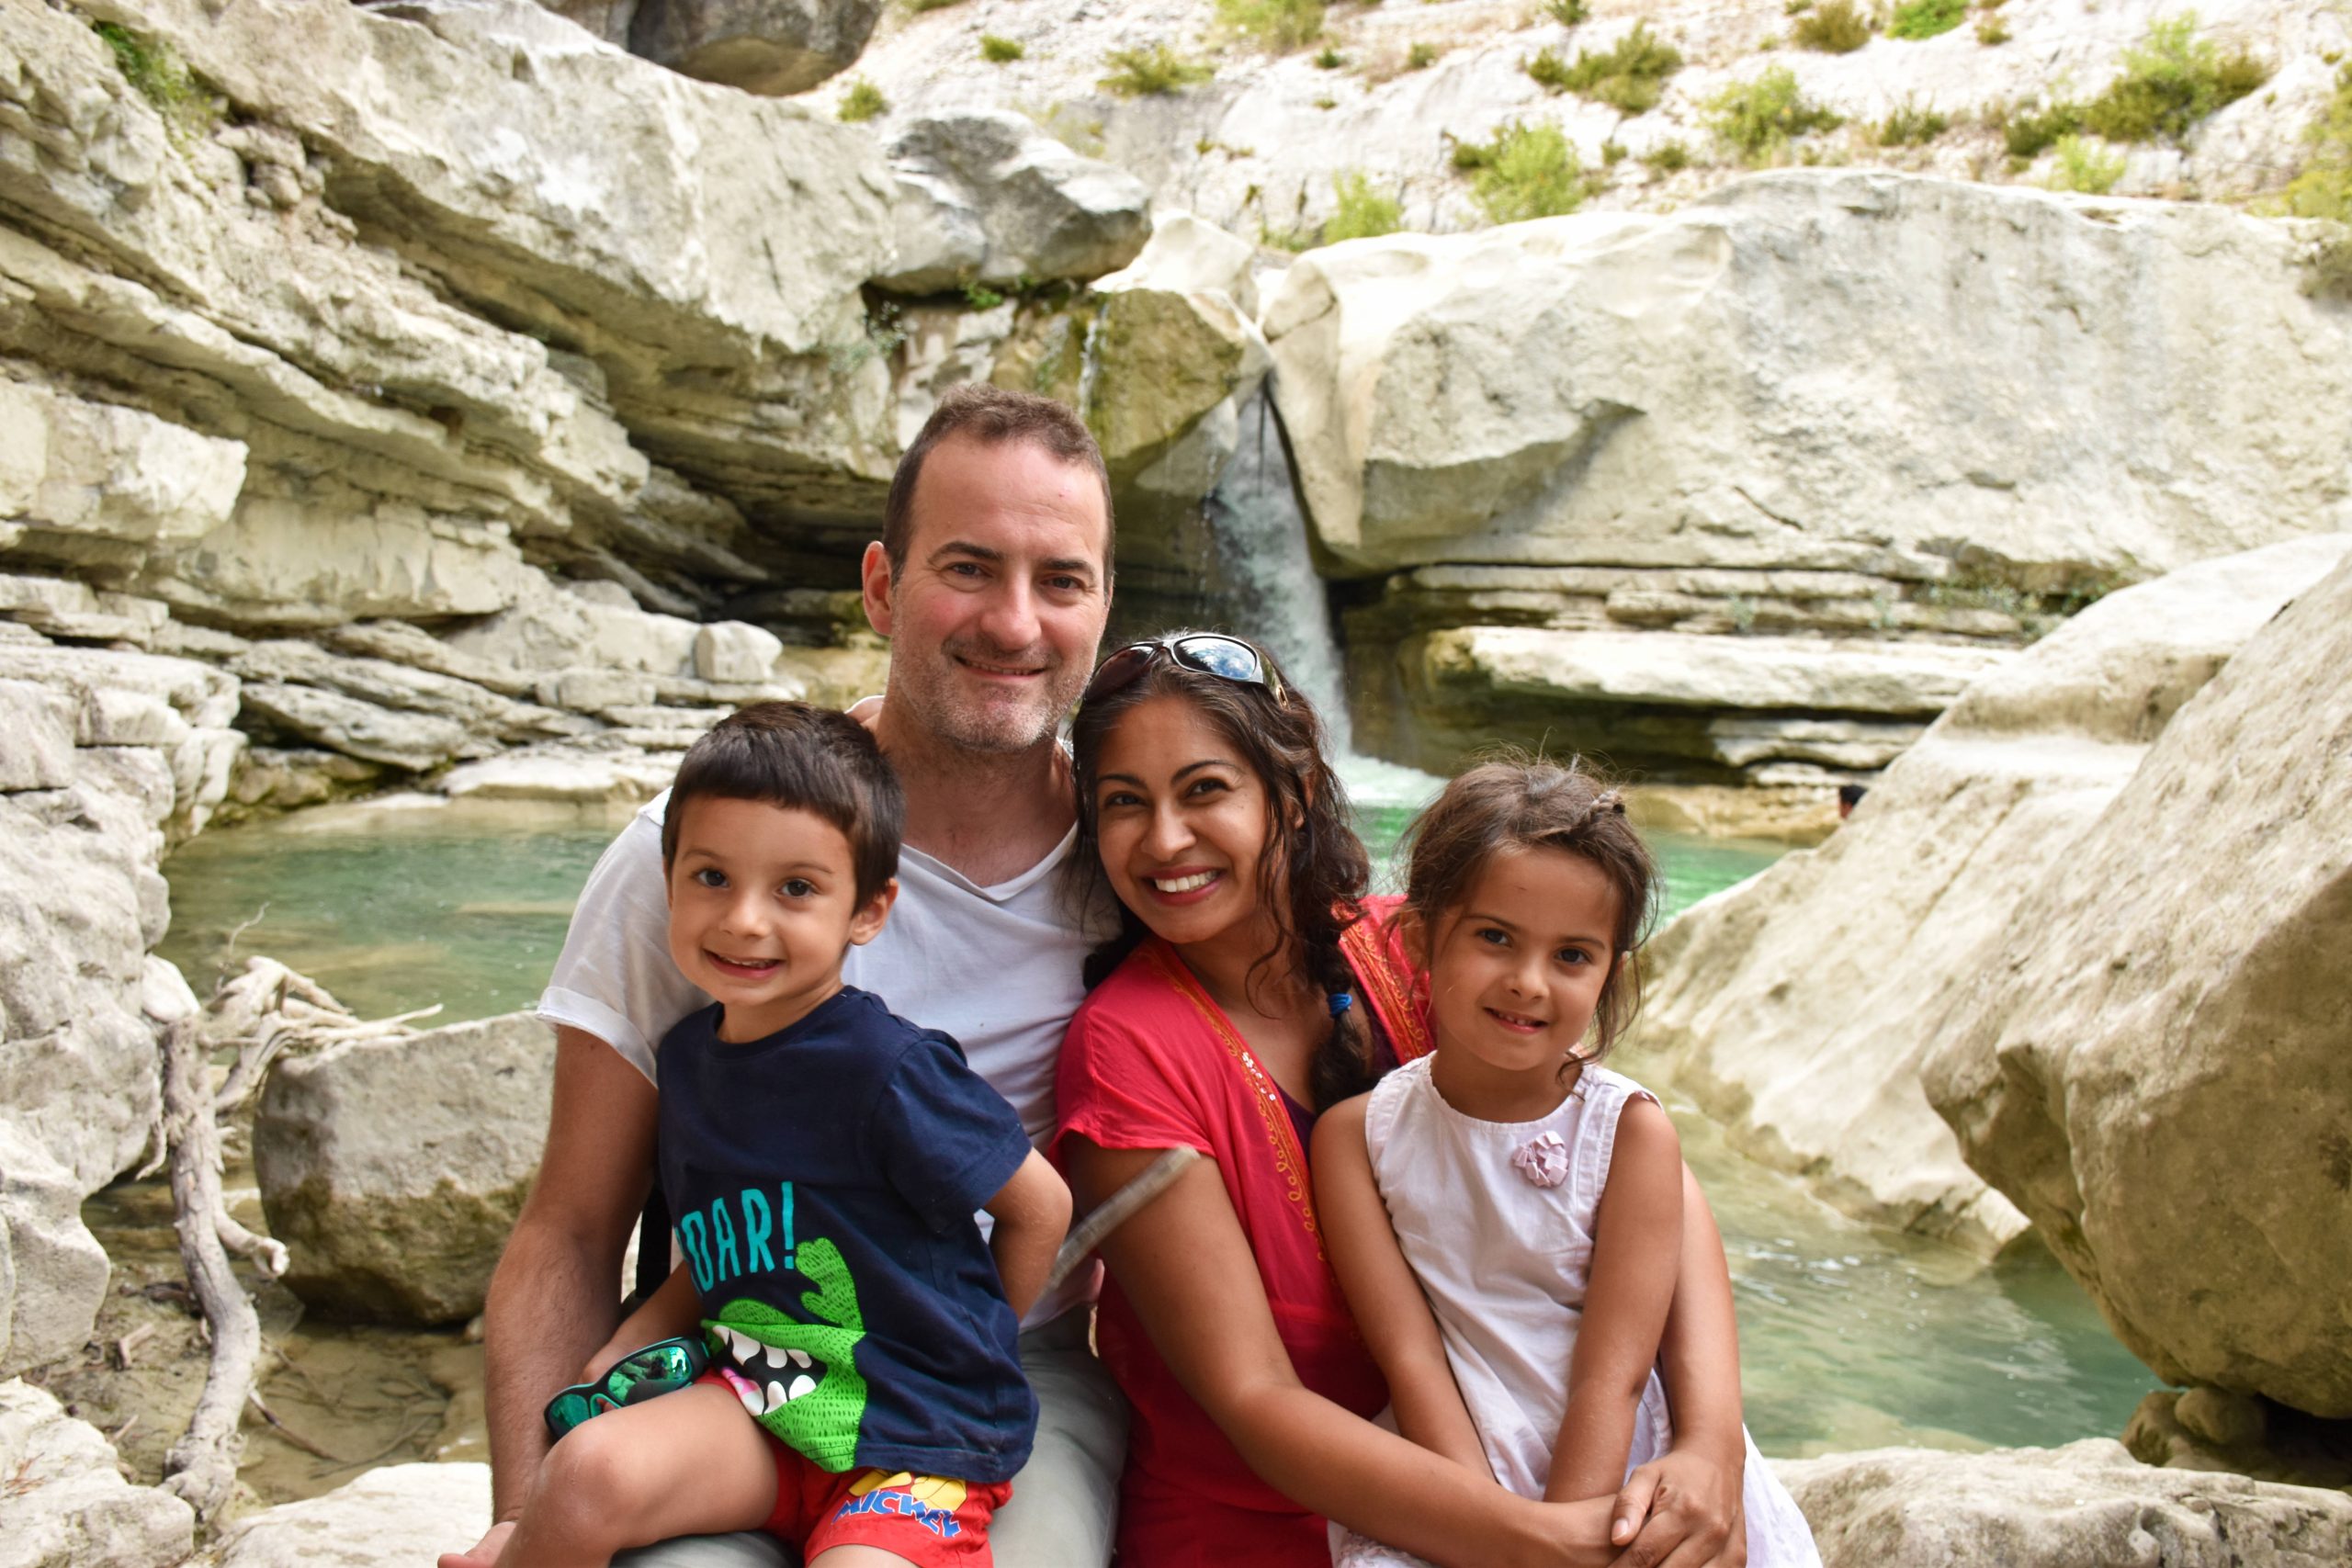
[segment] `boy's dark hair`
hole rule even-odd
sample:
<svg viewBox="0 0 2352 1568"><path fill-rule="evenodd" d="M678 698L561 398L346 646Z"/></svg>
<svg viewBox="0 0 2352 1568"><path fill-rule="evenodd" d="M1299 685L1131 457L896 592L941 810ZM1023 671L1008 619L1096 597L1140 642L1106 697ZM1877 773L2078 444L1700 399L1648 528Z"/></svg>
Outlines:
<svg viewBox="0 0 2352 1568"><path fill-rule="evenodd" d="M955 436L991 446L1017 441L1034 445L1063 463L1088 468L1101 487L1105 531L1102 548L1106 581L1114 552L1114 522L1109 474L1098 444L1083 420L1070 408L1053 400L982 382L956 386L946 392L899 459L886 501L881 539L894 581L904 573L912 531L911 505L920 474L931 449Z"/></svg>
<svg viewBox="0 0 2352 1568"><path fill-rule="evenodd" d="M1860 804L1868 792L1866 786L1859 784L1849 783L1838 785L1837 796L1839 804L1849 810Z"/></svg>
<svg viewBox="0 0 2352 1568"><path fill-rule="evenodd" d="M898 871L905 810L901 785L870 733L845 714L799 702L769 701L748 705L718 723L687 750L674 781L662 822L662 847L665 874L674 858L685 806L698 797L752 800L809 812L840 829L851 847L857 900L861 905L879 892Z"/></svg>
<svg viewBox="0 0 2352 1568"><path fill-rule="evenodd" d="M1626 818L1622 795L1574 757L1564 764L1508 751L1457 776L1408 831L1408 869L1405 908L1419 917L1434 943L1438 920L1469 898L1478 878L1496 855L1535 848L1557 849L1589 862L1602 872L1617 895L1616 920L1611 938L1612 963L1623 955L1603 988L1594 1012L1591 1044L1577 1059L1595 1063L1614 1044L1639 1010L1642 990L1634 952L1655 919L1659 880L1649 850Z"/></svg>

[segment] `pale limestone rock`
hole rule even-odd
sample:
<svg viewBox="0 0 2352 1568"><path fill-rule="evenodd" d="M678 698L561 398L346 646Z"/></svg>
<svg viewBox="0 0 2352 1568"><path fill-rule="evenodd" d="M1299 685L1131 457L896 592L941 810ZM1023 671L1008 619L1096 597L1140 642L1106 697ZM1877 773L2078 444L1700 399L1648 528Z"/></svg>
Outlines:
<svg viewBox="0 0 2352 1568"><path fill-rule="evenodd" d="M1181 294L1211 293L1225 295L1244 316L1255 321L1259 305L1252 268L1257 254L1256 246L1188 211L1162 210L1156 214L1149 240L1133 262L1118 271L1096 279L1091 287L1099 294L1143 288Z"/></svg>
<svg viewBox="0 0 2352 1568"><path fill-rule="evenodd" d="M0 512L38 533L87 534L133 541L168 543L193 540L224 521L243 482L246 449L240 442L208 437L132 408L93 402L14 381L0 379L0 423L10 427L6 446L24 458L0 457Z"/></svg>
<svg viewBox="0 0 2352 1568"><path fill-rule="evenodd" d="M541 678L537 688L544 700L563 707L584 712L600 712L615 708L653 703L661 694L659 684L650 676L597 669L582 669L556 672Z"/></svg>
<svg viewBox="0 0 2352 1568"><path fill-rule="evenodd" d="M690 671L699 625L686 619L639 610L631 604L613 604L533 573L514 606L483 621L448 632L443 640L461 654L513 671L541 672L570 669L594 669L676 675Z"/></svg>
<svg viewBox="0 0 2352 1568"><path fill-rule="evenodd" d="M770 678L784 649L781 640L759 627L740 622L722 622L703 626L696 634L693 655L695 672L704 681L744 684L763 682Z"/></svg>
<svg viewBox="0 0 2352 1568"><path fill-rule="evenodd" d="M27 681L0 680L0 735L6 736L6 745L0 748L0 792L62 789L71 784L76 707L70 695L47 685Z"/></svg>
<svg viewBox="0 0 2352 1568"><path fill-rule="evenodd" d="M628 35L632 52L695 77L764 96L783 96L801 92L836 74L856 60L883 8L881 0L638 0Z"/></svg>
<svg viewBox="0 0 2352 1568"><path fill-rule="evenodd" d="M504 528L458 525L405 503L315 508L300 502L255 495L240 503L232 521L187 548L158 559L153 591L175 606L257 627L326 626L357 616L441 616L492 614L515 603L531 573Z"/></svg>
<svg viewBox="0 0 2352 1568"><path fill-rule="evenodd" d="M1976 981L1953 998L1921 1074L1928 1097L1951 1126L1970 1164L2021 1207L2129 1348L2169 1381L2255 1394L2330 1419L2352 1416L2352 1082L2344 1023L2352 1014L2352 563L2297 592L2166 724L2132 779L2069 848L2063 871L2032 880L1983 953Z"/></svg>
<svg viewBox="0 0 2352 1568"><path fill-rule="evenodd" d="M105 1251L81 1222L79 1210L86 1192L85 1184L53 1159L41 1141L7 1117L0 1117L0 1371L11 1372L48 1363L75 1351L89 1338L111 1270ZM0 1501L0 1524L7 1519L7 1504ZM37 1051L42 1041L23 1043Z"/></svg>
<svg viewBox="0 0 2352 1568"><path fill-rule="evenodd" d="M44 1390L13 1380L0 1383L0 1472L10 1479L0 1494L0 1568L166 1568L186 1559L194 1547L195 1513L185 1501L158 1488L132 1486L118 1472L116 1450L94 1427L66 1415L58 1401Z"/></svg>
<svg viewBox="0 0 2352 1568"><path fill-rule="evenodd" d="M1809 1521L1826 1568L2075 1568L2083 1564L2143 1564L2164 1568L2332 1568L2352 1557L2352 1498L2339 1492L2257 1482L2242 1476L2146 1467L2111 1439L2090 1439L2051 1450L2005 1450L1970 1455L1900 1448L1772 1463Z"/></svg>
<svg viewBox="0 0 2352 1568"><path fill-rule="evenodd" d="M198 1561L205 1568L376 1568L384 1564L429 1562L441 1552L461 1550L478 1539L492 1520L488 1465L477 1462L399 1464L375 1469L324 1495L278 1506L234 1522Z"/></svg>
<svg viewBox="0 0 2352 1568"><path fill-rule="evenodd" d="M265 1088L254 1129L254 1167L271 1234L287 1245L293 1259L286 1283L311 1305L344 1317L425 1324L458 1322L481 1311L489 1279L537 1168L552 1087L553 1044L548 1027L526 1012L440 1028L400 1041L347 1043L276 1065Z"/></svg>
<svg viewBox="0 0 2352 1568"><path fill-rule="evenodd" d="M22 624L56 637L95 641L127 642L142 648L151 647L168 615L168 607L158 601L119 592L96 591L82 582L59 577L0 575L0 609Z"/></svg>
<svg viewBox="0 0 2352 1568"><path fill-rule="evenodd" d="M465 725L442 716L394 709L335 691L266 681L247 682L243 689L243 706L256 728L266 733L308 740L366 761L414 771L430 770L454 759L486 756L497 748L472 736Z"/></svg>
<svg viewBox="0 0 2352 1568"><path fill-rule="evenodd" d="M1017 280L1090 279L1123 267L1141 251L1150 232L1148 192L1131 175L1076 152L1019 114L993 109L918 119L903 129L890 144L891 163L900 180L896 219L901 258L876 278L876 286L909 293L933 293L970 282L1008 283ZM983 243L978 258L972 257L974 230Z"/></svg>
<svg viewBox="0 0 2352 1568"><path fill-rule="evenodd" d="M894 358L898 441L901 449L911 446L944 392L953 386L990 378L1002 345L1013 329L1019 306L1011 299L983 311L936 303L909 302L899 316L899 328L905 334Z"/></svg>
<svg viewBox="0 0 2352 1568"><path fill-rule="evenodd" d="M1920 1086L1921 1060L1962 1024L1981 977L2006 997L2016 980L1999 956L2010 941L2046 953L2062 969L2088 962L2085 947L2023 914L2040 885L2077 886L2086 837L2175 714L2287 602L2329 571L2352 547L2352 536L2293 542L2189 568L2106 599L1974 683L1877 783L1855 816L1818 850L1789 855L1761 874L1685 912L1645 950L1645 1003L1634 1043L1720 1122L1745 1153L1807 1176L1826 1197L1850 1212L1990 1251L2025 1228L2018 1208L1969 1168ZM2276 1097L2260 1097L2249 1114L2277 1115ZM2178 1285L2177 1242L2167 1284ZM2177 835L2151 836L2168 853Z"/></svg>
<svg viewBox="0 0 2352 1568"><path fill-rule="evenodd" d="M547 801L584 806L639 805L671 785L676 770L674 756L650 756L637 748L589 750L567 747L525 749L454 768L437 784L450 799ZM624 728L615 739L647 740L647 732ZM673 750L671 736L662 736L663 750Z"/></svg>
<svg viewBox="0 0 2352 1568"><path fill-rule="evenodd" d="M1366 569L1436 561L1850 568L1868 562L1954 555L2031 584L2070 578L2126 579L2344 522L2352 399L2352 328L2301 295L2291 238L2276 226L2213 209L2099 202L1872 173L1788 171L1748 178L1671 216L1579 215L1445 238L1400 234L1311 252L1290 269L1261 318L1278 367L1277 392L1318 537L1346 562ZM1963 318L1969 331L1921 333L1921 321Z"/></svg>

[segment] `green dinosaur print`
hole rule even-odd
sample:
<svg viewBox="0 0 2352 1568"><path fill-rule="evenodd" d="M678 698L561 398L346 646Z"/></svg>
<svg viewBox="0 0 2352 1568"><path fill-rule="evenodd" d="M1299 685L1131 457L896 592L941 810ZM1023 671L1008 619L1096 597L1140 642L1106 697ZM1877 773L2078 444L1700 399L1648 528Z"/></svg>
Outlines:
<svg viewBox="0 0 2352 1568"><path fill-rule="evenodd" d="M752 1388L737 1390L744 1407L772 1433L827 1472L841 1472L852 1467L869 1391L855 1367L854 1347L865 1335L854 1281L837 1246L826 1238L808 1238L797 1248L797 1270L818 1287L802 1294L802 1305L823 1323L801 1323L758 1301L739 1298L727 1303L705 1326L713 1348Z"/></svg>

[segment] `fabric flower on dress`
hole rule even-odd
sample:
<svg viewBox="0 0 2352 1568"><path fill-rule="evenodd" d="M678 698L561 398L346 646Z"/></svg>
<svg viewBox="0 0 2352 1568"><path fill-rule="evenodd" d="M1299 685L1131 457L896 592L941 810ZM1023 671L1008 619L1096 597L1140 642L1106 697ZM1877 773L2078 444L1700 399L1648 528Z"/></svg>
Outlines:
<svg viewBox="0 0 2352 1568"><path fill-rule="evenodd" d="M1557 1187L1566 1180L1569 1170L1569 1149L1557 1133L1547 1131L1532 1139L1513 1155L1511 1163L1532 1185L1543 1189Z"/></svg>

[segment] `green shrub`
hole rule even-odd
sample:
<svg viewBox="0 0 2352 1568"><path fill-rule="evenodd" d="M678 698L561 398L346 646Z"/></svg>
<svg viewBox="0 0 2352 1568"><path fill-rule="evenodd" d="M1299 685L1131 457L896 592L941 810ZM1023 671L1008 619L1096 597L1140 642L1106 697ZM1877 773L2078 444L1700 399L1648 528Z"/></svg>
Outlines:
<svg viewBox="0 0 2352 1568"><path fill-rule="evenodd" d="M2352 229L2340 229L2318 243L2308 258L2310 270L2304 291L2311 295L2352 301Z"/></svg>
<svg viewBox="0 0 2352 1568"><path fill-rule="evenodd" d="M1216 0L1216 9L1219 22L1271 49L1284 51L1299 48L1321 35L1326 7L1322 0Z"/></svg>
<svg viewBox="0 0 2352 1568"><path fill-rule="evenodd" d="M942 8L960 3L960 0L907 0L910 11L920 14Z"/></svg>
<svg viewBox="0 0 2352 1568"><path fill-rule="evenodd" d="M1641 155L1640 161L1652 169L1667 173L1678 172L1689 166L1690 160L1687 148L1680 141L1673 141L1662 144Z"/></svg>
<svg viewBox="0 0 2352 1568"><path fill-rule="evenodd" d="M1026 48L1020 41L995 35L983 34L979 41L980 55L986 61L992 63L1011 62L1023 59Z"/></svg>
<svg viewBox="0 0 2352 1568"><path fill-rule="evenodd" d="M1313 62L1317 68L1325 70L1336 70L1345 66L1345 58L1335 47L1327 47L1315 55Z"/></svg>
<svg viewBox="0 0 2352 1568"><path fill-rule="evenodd" d="M2282 192L2284 211L2293 216L2325 219L2352 224L2352 66L2339 73L2336 88L2329 106L2302 135L2313 150L2300 172Z"/></svg>
<svg viewBox="0 0 2352 1568"><path fill-rule="evenodd" d="M1921 109L1907 101L1897 107L1872 130L1872 138L1881 146L1921 145L1932 141L1951 128L1949 118L1932 107Z"/></svg>
<svg viewBox="0 0 2352 1568"><path fill-rule="evenodd" d="M976 280L965 283L962 291L968 306L972 309L979 310L992 310L1003 303L1005 295Z"/></svg>
<svg viewBox="0 0 2352 1568"><path fill-rule="evenodd" d="M1323 226L1321 239L1326 243L1394 233L1402 227L1402 209L1399 201L1374 191L1367 175L1351 171L1334 179L1337 211Z"/></svg>
<svg viewBox="0 0 2352 1568"><path fill-rule="evenodd" d="M2105 151L2102 145L2075 133L2061 137L2055 144L2056 165L2048 182L2050 188L2103 195L2111 189L2125 171L2126 161L2122 154Z"/></svg>
<svg viewBox="0 0 2352 1568"><path fill-rule="evenodd" d="M1589 13L1587 0L1546 0L1540 8L1543 14L1565 27L1575 27L1587 19Z"/></svg>
<svg viewBox="0 0 2352 1568"><path fill-rule="evenodd" d="M1499 129L1491 142L1455 144L1453 158L1455 167L1472 172L1472 197L1491 223L1501 224L1574 212L1589 192L1577 153L1557 124L1529 125L1515 121Z"/></svg>
<svg viewBox="0 0 2352 1568"><path fill-rule="evenodd" d="M1859 50L1869 40L1872 30L1871 20L1849 0L1824 0L1823 4L1803 14L1792 31L1792 41L1800 47L1820 52L1843 53Z"/></svg>
<svg viewBox="0 0 2352 1568"><path fill-rule="evenodd" d="M2001 127L2006 150L2013 158L2030 160L2057 141L2061 137L2075 133L2083 127L2082 107L2068 100L2058 99L2038 110L2021 112L2014 108L2006 111Z"/></svg>
<svg viewBox="0 0 2352 1568"><path fill-rule="evenodd" d="M1112 50L1104 58L1112 73L1100 79L1099 85L1115 95L1127 97L1171 95L1190 85L1209 80L1214 74L1213 66L1182 58L1164 43L1156 43L1146 49Z"/></svg>
<svg viewBox="0 0 2352 1568"><path fill-rule="evenodd" d="M1439 57L1440 51L1434 44L1424 41L1417 41L1410 46L1405 61L1405 69L1410 72L1424 69L1433 64Z"/></svg>
<svg viewBox="0 0 2352 1568"><path fill-rule="evenodd" d="M1762 162L1778 153L1790 141L1815 130L1831 129L1843 122L1838 115L1804 99L1792 70L1775 65L1750 81L1733 84L1706 103L1707 123L1715 135L1751 162Z"/></svg>
<svg viewBox="0 0 2352 1568"><path fill-rule="evenodd" d="M93 23L94 31L107 45L125 81L158 112L175 137L206 129L217 115L216 106L190 74L177 52L164 40L145 39L113 22Z"/></svg>
<svg viewBox="0 0 2352 1568"><path fill-rule="evenodd" d="M1661 95L1663 80L1680 68L1682 60L1677 49L1650 33L1645 22L1640 22L1608 52L1580 51L1575 65L1565 65L1549 48L1526 65L1529 75L1553 91L1568 90L1631 114L1640 114L1656 106Z"/></svg>
<svg viewBox="0 0 2352 1568"><path fill-rule="evenodd" d="M1987 15L1980 20L1975 29L1975 36L1980 44L1988 47L1997 46L2009 40L2011 34L2004 20L1996 15Z"/></svg>
<svg viewBox="0 0 2352 1568"><path fill-rule="evenodd" d="M888 105L879 88L869 80L858 77L850 84L841 101L837 113L839 119L848 122L861 122L877 118L888 111Z"/></svg>
<svg viewBox="0 0 2352 1568"><path fill-rule="evenodd" d="M2122 73L2083 110L2085 128L2115 141L2148 141L2161 135L2177 139L2199 120L2256 89L2268 78L2270 68L2242 48L2225 57L2213 40L2196 37L2196 13L2186 12L2171 20L2153 23L2143 43L2124 51Z"/></svg>
<svg viewBox="0 0 2352 1568"><path fill-rule="evenodd" d="M1956 28L1964 20L1969 0L1905 0L1894 7L1887 30L1891 38L1914 40L1935 37Z"/></svg>
<svg viewBox="0 0 2352 1568"><path fill-rule="evenodd" d="M1611 167L1623 162L1628 155L1629 149L1613 140L1603 143L1601 151L1604 166Z"/></svg>

